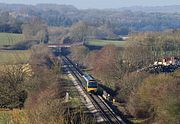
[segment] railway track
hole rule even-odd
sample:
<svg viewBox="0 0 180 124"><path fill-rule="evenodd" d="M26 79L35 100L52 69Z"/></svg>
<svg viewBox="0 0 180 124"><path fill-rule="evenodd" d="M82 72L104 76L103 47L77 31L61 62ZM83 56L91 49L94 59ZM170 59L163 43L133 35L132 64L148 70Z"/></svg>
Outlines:
<svg viewBox="0 0 180 124"><path fill-rule="evenodd" d="M77 80L79 84L80 86L81 84L81 86L88 97L89 98L96 109L100 114L101 118L103 118L103 124L105 123L106 124L126 124L120 117L116 115L106 102L105 102L101 96L96 95L87 93L85 89L82 84L81 77L83 74L80 69L77 68L73 62L72 64L72 61L68 58L66 56L62 56L62 58L67 68Z"/></svg>

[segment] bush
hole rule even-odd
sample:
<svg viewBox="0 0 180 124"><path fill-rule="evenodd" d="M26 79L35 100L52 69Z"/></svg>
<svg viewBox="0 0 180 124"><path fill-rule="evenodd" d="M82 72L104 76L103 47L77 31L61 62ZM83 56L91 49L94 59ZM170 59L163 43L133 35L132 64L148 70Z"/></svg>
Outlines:
<svg viewBox="0 0 180 124"><path fill-rule="evenodd" d="M133 72L133 73L128 74L124 75L124 76L120 81L120 90L118 92L118 97L123 101L127 102L129 98L132 93L136 92L137 88L141 85L143 81L148 75L148 74L142 72L142 73Z"/></svg>
<svg viewBox="0 0 180 124"><path fill-rule="evenodd" d="M170 74L161 74L156 76L154 75L147 78L143 81L142 85L139 86L137 90L134 94L130 96L130 98L128 102L128 108L132 115L136 117L145 118L149 118L153 119L156 123L171 124L169 123L175 124L179 122L180 120L180 91L179 93L180 83L179 85L180 79L176 77L175 77Z"/></svg>
<svg viewBox="0 0 180 124"><path fill-rule="evenodd" d="M29 49L34 45L38 44L40 42L35 40L34 41L32 40L28 40L30 41L26 41L20 42L16 44L12 47L12 49L19 50L25 50Z"/></svg>
<svg viewBox="0 0 180 124"><path fill-rule="evenodd" d="M0 70L1 74L0 72L0 107L7 108L12 108L10 109L17 108L21 107L20 108L24 107L24 103L27 97L27 93L24 88L24 83L28 81L29 77L25 71L24 72L24 68L22 64L18 64L20 65L6 65L1 69Z"/></svg>

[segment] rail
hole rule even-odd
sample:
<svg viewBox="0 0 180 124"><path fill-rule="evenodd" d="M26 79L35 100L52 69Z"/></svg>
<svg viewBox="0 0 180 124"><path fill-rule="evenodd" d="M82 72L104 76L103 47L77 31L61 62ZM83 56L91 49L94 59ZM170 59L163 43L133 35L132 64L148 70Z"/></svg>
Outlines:
<svg viewBox="0 0 180 124"><path fill-rule="evenodd" d="M85 88L82 84L82 82L80 78L82 78L83 72L78 68L76 66L68 57L64 56L62 57L64 62L67 66L71 72L76 78L78 80L79 84L80 85L84 88L83 89L88 97L91 101L97 110L100 111L100 112L102 116L104 121L106 121L103 123L112 124L125 124L125 122L118 116L113 111L109 106L102 98L101 96L96 95L87 93L85 90Z"/></svg>

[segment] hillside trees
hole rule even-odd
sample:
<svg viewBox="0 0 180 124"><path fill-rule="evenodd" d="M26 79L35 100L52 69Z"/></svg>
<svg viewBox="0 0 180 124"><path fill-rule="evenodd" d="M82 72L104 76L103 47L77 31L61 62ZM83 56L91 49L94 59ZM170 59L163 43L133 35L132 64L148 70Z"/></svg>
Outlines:
<svg viewBox="0 0 180 124"><path fill-rule="evenodd" d="M79 22L73 25L72 26L70 30L70 34L69 34L71 39L75 42L83 42L83 44L86 40L88 35L88 27L86 23L82 22Z"/></svg>
<svg viewBox="0 0 180 124"><path fill-rule="evenodd" d="M22 32L21 28L22 24L22 21L19 20L12 17L9 13L10 12L2 12L0 16L0 32L16 33L21 33Z"/></svg>
<svg viewBox="0 0 180 124"><path fill-rule="evenodd" d="M126 72L121 78L118 82L118 87L119 85L120 89L118 92L118 96L117 96L120 100L128 103L130 96L135 93L138 87L142 84L144 79L149 76L147 73L143 72L138 73L136 72L131 72L133 73Z"/></svg>
<svg viewBox="0 0 180 124"><path fill-rule="evenodd" d="M125 72L126 68L125 70L126 67L123 62L121 54L116 46L112 45L108 45L104 47L101 50L96 52L92 54L88 57L88 62L91 68L92 66L93 70L93 73L107 85L112 88L115 88L117 81L118 80L122 77Z"/></svg>
<svg viewBox="0 0 180 124"><path fill-rule="evenodd" d="M161 58L167 57L178 56L180 55L180 49L179 51L180 46L179 37L179 31L169 31L171 32L167 32L159 33L160 32L154 33L150 32L146 33L140 33L135 35L130 38L126 45L126 48L125 48L123 57L126 62L131 70L132 71L142 68L151 64Z"/></svg>
<svg viewBox="0 0 180 124"><path fill-rule="evenodd" d="M86 61L87 57L87 56L89 52L88 48L84 46L72 46L70 50L71 52L71 56L72 60L73 60L78 63L84 65Z"/></svg>
<svg viewBox="0 0 180 124"><path fill-rule="evenodd" d="M48 27L49 37L49 41L55 43L66 43L64 44L68 43L72 43L70 41L69 35L68 37L69 28L61 27Z"/></svg>
<svg viewBox="0 0 180 124"><path fill-rule="evenodd" d="M147 45L144 45L140 42L135 41L131 42L130 40L129 45L128 43L124 51L123 57L125 61L125 63L129 66L129 70L132 71L134 71L143 67L152 63L152 60L153 56L150 50Z"/></svg>
<svg viewBox="0 0 180 124"><path fill-rule="evenodd" d="M155 76L151 76L145 79L133 96L130 97L130 102L128 103L129 105L128 107L130 112L135 116L138 117L147 117L152 118L155 122L160 123L168 124L170 123L174 124L179 123L180 119L179 114L180 116L180 111L179 106L180 108L179 91L179 77L174 77L168 74L160 74L162 75Z"/></svg>
<svg viewBox="0 0 180 124"><path fill-rule="evenodd" d="M32 52L30 60L31 65L36 68L36 66L41 68L42 65L42 67L45 66L45 68L48 67L50 67L52 63L50 61L52 57L53 59L53 56L51 52L48 48L47 46L43 45L40 45L32 47Z"/></svg>
<svg viewBox="0 0 180 124"><path fill-rule="evenodd" d="M130 70L127 70L128 73L123 76L119 82L120 90L117 92L119 93L118 98L126 102L126 106L131 114L135 117L150 119L146 123L161 123L165 124L172 123L179 123L179 111L180 113L179 106L179 90L176 89L179 88L179 76L177 76L178 72L171 74L166 74L152 75L148 73L142 72L136 72L138 68L142 68L147 66L158 60L159 58L175 56L180 56L178 45L179 47L179 31L168 31L170 32L156 33L152 33L152 32L136 34L136 35L130 38L125 49L124 50L123 57Z"/></svg>
<svg viewBox="0 0 180 124"><path fill-rule="evenodd" d="M2 12L2 19L6 20L5 17L8 17L3 13L8 10L14 19L14 17L18 20L22 20L23 22L29 20L29 17L26 15L30 16L31 17L38 16L44 20L49 26L66 27L68 27L80 21L83 21L97 28L105 27L107 26L109 30L113 33L117 35L126 35L130 32L158 31L162 31L168 29L178 29L180 26L179 16L180 17L179 13L168 13L165 8L165 11L161 11L161 12L162 13L156 12L160 10L152 9L154 10L143 11L144 8L140 8L143 10L138 10L134 8L130 8L114 10L96 10L98 9L79 10L76 8L72 6L62 5L41 5L33 6L23 5L19 6L9 5L12 7L8 7L4 8L2 4L1 8ZM18 31L19 27L13 26L13 23L8 23L8 21L5 22L7 23L0 25L0 30L3 31L3 30L9 32L14 31ZM22 11L17 11L20 10ZM110 26L109 24L110 21ZM12 28L13 30L10 29Z"/></svg>
<svg viewBox="0 0 180 124"><path fill-rule="evenodd" d="M39 18L35 17L31 19L28 23L22 25L24 26L22 26L24 37L25 35L26 40L37 40L42 43L48 43L49 38L48 33L47 27Z"/></svg>
<svg viewBox="0 0 180 124"><path fill-rule="evenodd" d="M156 33L150 32L137 34L137 35L132 37L131 41L135 41L139 43L138 44L142 45L147 46L149 51L153 54L155 58L158 58L168 56L178 56L180 54L179 49L180 44L179 39L179 35L180 31L178 30L171 30L173 31L161 32L163 33L157 32Z"/></svg>

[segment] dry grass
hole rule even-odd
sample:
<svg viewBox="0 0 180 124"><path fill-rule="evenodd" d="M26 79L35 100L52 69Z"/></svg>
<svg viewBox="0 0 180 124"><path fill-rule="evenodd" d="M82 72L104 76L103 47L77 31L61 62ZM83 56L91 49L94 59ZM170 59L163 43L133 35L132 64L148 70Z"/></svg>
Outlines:
<svg viewBox="0 0 180 124"><path fill-rule="evenodd" d="M31 50L1 50L0 53L0 63L12 63L23 62L27 62L29 59L31 54Z"/></svg>
<svg viewBox="0 0 180 124"><path fill-rule="evenodd" d="M15 109L14 110L4 111L0 111L0 124L29 124L28 118L25 110L21 110Z"/></svg>

